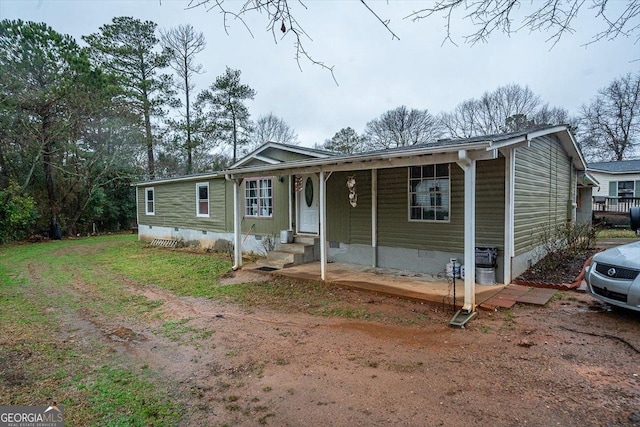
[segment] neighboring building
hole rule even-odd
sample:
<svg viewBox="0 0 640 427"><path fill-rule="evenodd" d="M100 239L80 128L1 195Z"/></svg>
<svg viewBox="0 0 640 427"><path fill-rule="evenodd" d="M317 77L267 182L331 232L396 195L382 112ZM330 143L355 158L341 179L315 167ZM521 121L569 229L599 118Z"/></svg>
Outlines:
<svg viewBox="0 0 640 427"><path fill-rule="evenodd" d="M587 167L589 176L593 176L597 183L593 199L593 218L596 223L611 226L628 227L630 223L629 212L631 207L640 205L640 159L628 160L607 162L589 163Z"/></svg>
<svg viewBox="0 0 640 427"><path fill-rule="evenodd" d="M508 283L540 258L539 246L546 232L582 217L591 217L591 203L579 203L579 193L589 187L584 160L571 133L565 125L533 130L455 140L441 140L433 143L351 155L343 155L273 143L267 143L222 173L137 183L139 239L180 238L208 245L221 238L234 241L236 266L242 265L241 251L262 252L261 241L269 237L279 238L282 230L292 230L296 234L314 237L318 243L321 278L325 278L327 260L439 274L451 257L466 265L464 310L474 310L475 262L476 246L497 248L498 255L496 277L498 282Z"/></svg>
<svg viewBox="0 0 640 427"><path fill-rule="evenodd" d="M589 163L587 166L589 173L599 182L599 186L595 189L594 196L617 198L621 198L640 197L640 158L633 160L628 160L608 162Z"/></svg>

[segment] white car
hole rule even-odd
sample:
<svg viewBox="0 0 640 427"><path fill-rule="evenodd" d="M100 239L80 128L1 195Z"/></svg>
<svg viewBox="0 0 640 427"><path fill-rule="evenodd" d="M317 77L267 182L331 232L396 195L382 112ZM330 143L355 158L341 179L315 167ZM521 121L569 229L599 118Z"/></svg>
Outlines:
<svg viewBox="0 0 640 427"><path fill-rule="evenodd" d="M591 265L587 268L585 277L588 292L596 298L609 304L633 310L640 311L640 241L609 249L594 255Z"/></svg>

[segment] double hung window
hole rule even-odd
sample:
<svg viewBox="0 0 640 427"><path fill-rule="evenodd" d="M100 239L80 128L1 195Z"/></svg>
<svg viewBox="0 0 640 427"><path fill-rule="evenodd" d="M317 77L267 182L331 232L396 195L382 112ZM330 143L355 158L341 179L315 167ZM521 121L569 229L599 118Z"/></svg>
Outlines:
<svg viewBox="0 0 640 427"><path fill-rule="evenodd" d="M408 187L409 197L409 219L413 221L443 221L448 222L450 218L450 169L448 164L436 164L438 165L416 166L409 167L409 183Z"/></svg>
<svg viewBox="0 0 640 427"><path fill-rule="evenodd" d="M209 217L209 183L197 183L196 186L196 213L198 217Z"/></svg>
<svg viewBox="0 0 640 427"><path fill-rule="evenodd" d="M257 178L255 179L245 179L245 216L251 217L270 218L273 216L273 178Z"/></svg>

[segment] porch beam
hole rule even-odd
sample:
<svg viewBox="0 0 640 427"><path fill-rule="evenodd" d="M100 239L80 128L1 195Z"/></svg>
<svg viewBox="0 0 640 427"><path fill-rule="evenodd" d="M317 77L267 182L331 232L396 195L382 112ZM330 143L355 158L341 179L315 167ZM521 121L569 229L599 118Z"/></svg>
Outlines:
<svg viewBox="0 0 640 427"><path fill-rule="evenodd" d="M371 232L372 260L372 267L377 267L377 200L378 182L377 169L372 169L371 172L371 218L372 228Z"/></svg>
<svg viewBox="0 0 640 427"><path fill-rule="evenodd" d="M470 313L475 311L475 226L476 222L475 207L476 177L476 160L469 157L467 150L459 150L457 164L464 170L464 260L465 268L464 291L464 304L462 308L463 312Z"/></svg>
<svg viewBox="0 0 640 427"><path fill-rule="evenodd" d="M276 165L268 167L259 167L252 171L243 172L239 171L230 175L234 178L255 177L269 175L302 174L320 173L321 171L328 172L354 171L376 169L385 169L399 167L428 165L432 164L453 163L458 161L457 152L450 152L446 153L416 154L410 156L397 157L380 159L357 159L342 163L326 163L321 165L295 166L289 168ZM487 152L485 144L482 147L471 150L465 150L470 158L478 160L485 160L495 158L494 150Z"/></svg>
<svg viewBox="0 0 640 427"><path fill-rule="evenodd" d="M327 255L326 246L326 183L324 170L319 173L320 197L320 225L319 229L320 247L321 280L326 280Z"/></svg>

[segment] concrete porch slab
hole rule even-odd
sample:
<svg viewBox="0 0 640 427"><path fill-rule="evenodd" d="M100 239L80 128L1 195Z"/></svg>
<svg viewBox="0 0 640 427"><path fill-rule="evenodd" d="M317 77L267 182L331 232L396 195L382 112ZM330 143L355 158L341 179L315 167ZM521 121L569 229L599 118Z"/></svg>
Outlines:
<svg viewBox="0 0 640 427"><path fill-rule="evenodd" d="M326 282L337 286L363 290L453 306L454 285L444 277L438 277L412 272L341 263L328 263L326 274ZM266 272L264 273L307 280L320 280L320 262L315 262L293 266L285 269ZM485 301L493 297L505 287L504 285L476 285L476 305L480 305ZM461 307L464 300L464 283L462 279L456 279L455 291L456 297L456 306ZM248 265L243 268L254 270L259 267L255 265Z"/></svg>

